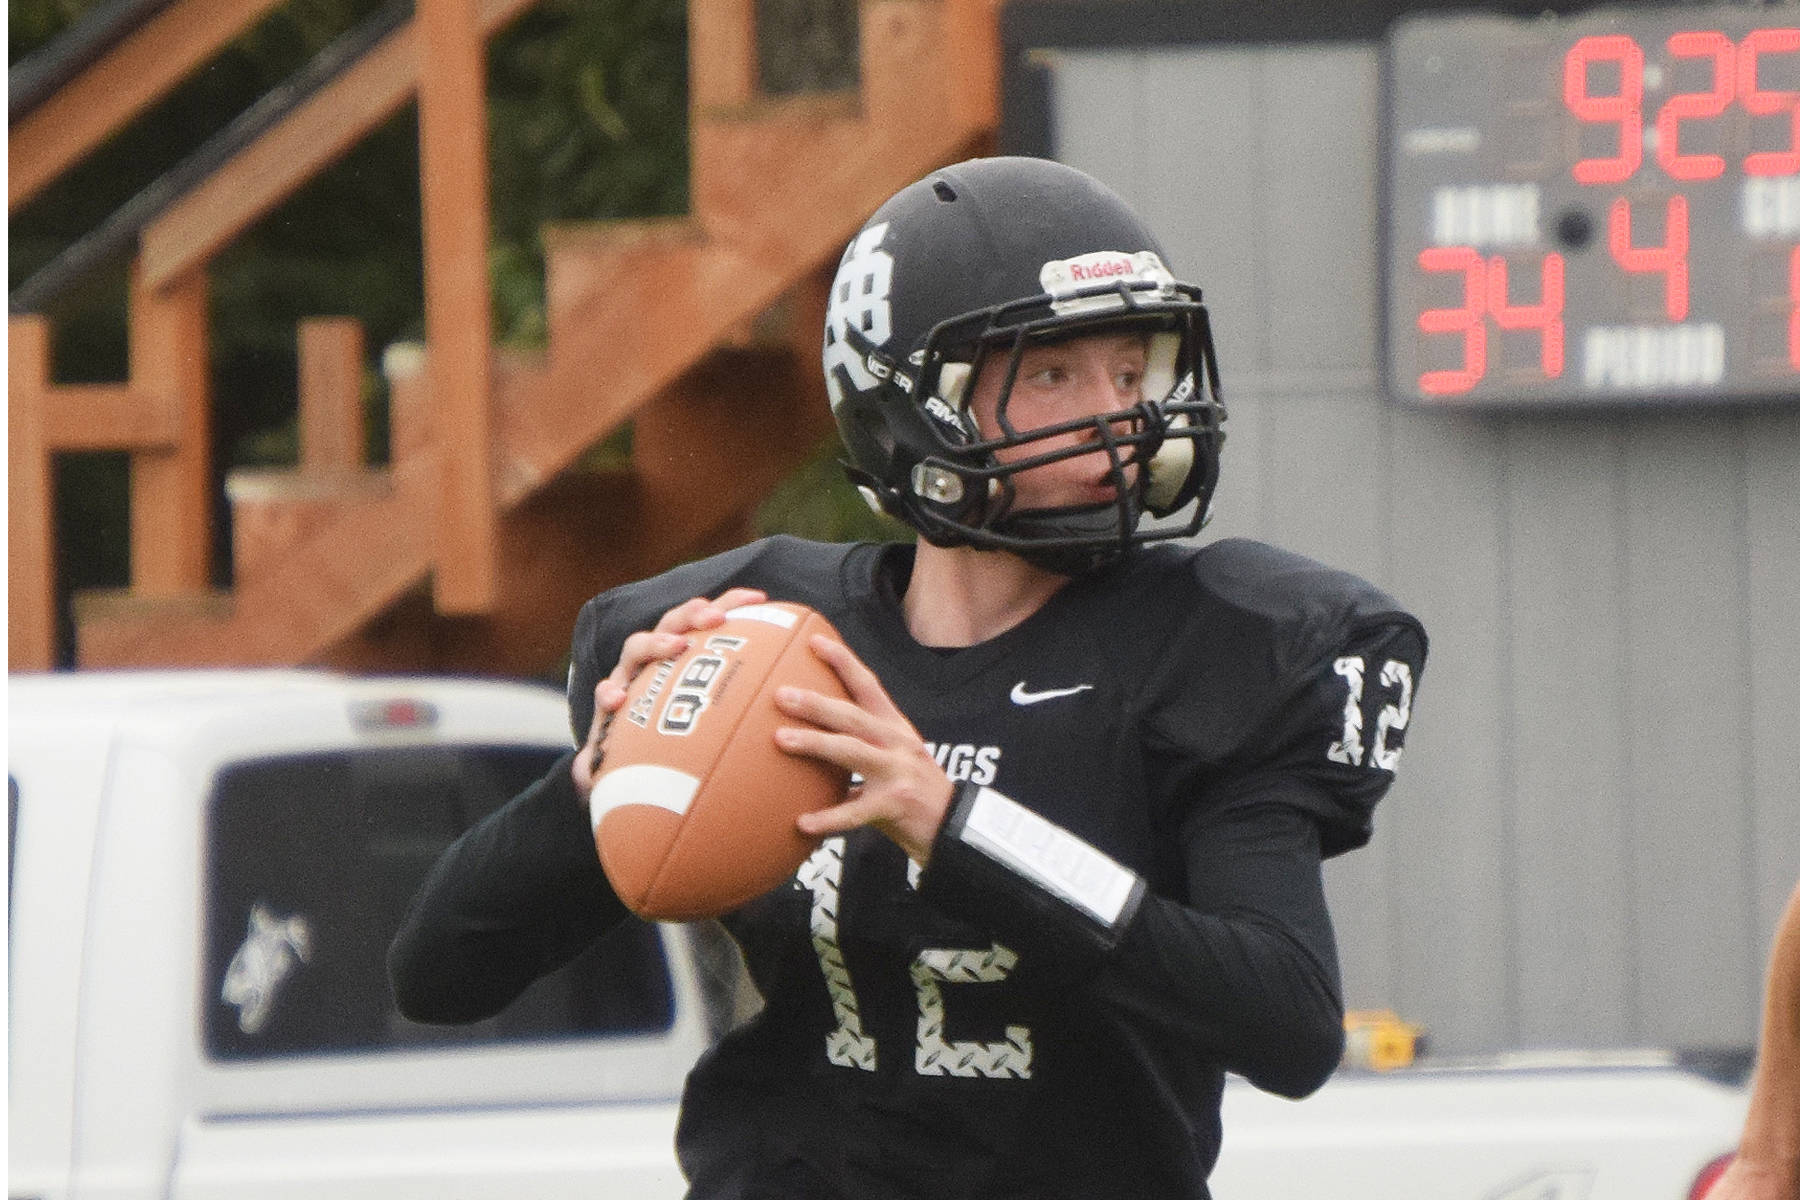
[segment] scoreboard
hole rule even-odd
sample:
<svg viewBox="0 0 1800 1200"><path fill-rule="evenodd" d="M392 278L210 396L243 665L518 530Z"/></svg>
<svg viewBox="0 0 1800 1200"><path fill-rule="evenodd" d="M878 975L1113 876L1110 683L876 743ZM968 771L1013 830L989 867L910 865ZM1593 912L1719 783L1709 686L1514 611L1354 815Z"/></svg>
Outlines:
<svg viewBox="0 0 1800 1200"><path fill-rule="evenodd" d="M1800 6L1627 7L1527 18L1471 13L1419 15L1395 24L1385 44L1385 376L1392 396L1419 404L1608 405L1654 402L1800 401Z"/></svg>

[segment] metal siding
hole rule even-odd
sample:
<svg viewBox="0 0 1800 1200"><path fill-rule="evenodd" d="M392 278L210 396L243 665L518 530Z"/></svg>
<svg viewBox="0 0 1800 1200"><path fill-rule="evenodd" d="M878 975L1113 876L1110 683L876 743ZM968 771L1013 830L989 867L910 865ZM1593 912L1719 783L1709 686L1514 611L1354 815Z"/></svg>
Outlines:
<svg viewBox="0 0 1800 1200"><path fill-rule="evenodd" d="M1261 144L1258 150L1260 237L1267 280L1268 360L1277 371L1375 367L1377 292L1371 270L1371 247L1376 243L1376 113L1365 104L1345 103L1345 98L1375 94L1378 64L1373 50L1336 48L1276 49L1261 52Z"/></svg>
<svg viewBox="0 0 1800 1200"><path fill-rule="evenodd" d="M1145 118L1140 77L1141 55L1130 51L1088 53L1066 59L1058 57L1051 78L1051 101L1057 116L1056 135L1059 146L1066 142L1084 147L1084 161L1093 165L1083 168L1121 191L1140 176L1144 165L1138 149Z"/></svg>
<svg viewBox="0 0 1800 1200"><path fill-rule="evenodd" d="M1512 744L1509 749L1513 812L1513 903L1494 917L1514 923L1518 944L1516 1038L1519 1046L1618 1045L1635 1042L1638 1016L1628 945L1631 917L1622 804L1629 765L1620 708L1625 640L1618 618L1623 581L1620 437L1606 423L1518 421L1509 425L1501 450L1507 496L1508 556L1503 613L1508 625ZM1454 625L1439 636L1461 636Z"/></svg>
<svg viewBox="0 0 1800 1200"><path fill-rule="evenodd" d="M1756 412L1744 419L1746 526L1744 569L1748 605L1750 722L1749 771L1753 869L1746 883L1754 916L1753 945L1759 948L1759 970L1787 897L1800 875L1800 418L1792 413Z"/></svg>
<svg viewBox="0 0 1800 1200"><path fill-rule="evenodd" d="M1752 866L1748 836L1749 790L1744 766L1748 721L1743 574L1742 457L1733 414L1678 415L1642 419L1625 425L1628 571L1625 705L1632 777L1625 800L1633 867L1637 937L1632 945L1633 971L1640 983L1645 1040L1655 1044L1697 1045L1725 1043L1761 988L1746 934L1751 923L1743 881ZM1681 956L1666 953L1669 945L1685 948Z"/></svg>
<svg viewBox="0 0 1800 1200"><path fill-rule="evenodd" d="M1055 58L1052 120L1058 157L1098 174L1133 202L1164 239L1179 272L1208 289L1231 416L1217 519L1208 534L1259 537L1362 573L1392 590L1424 617L1434 642L1407 758L1379 817L1376 845L1326 868L1352 1007L1393 1007L1429 1028L1434 1048L1456 1054L1517 1046L1750 1043L1767 940L1800 867L1800 411L1569 415L1441 413L1394 406L1377 395L1379 57L1372 45L1342 45L1063 51Z"/></svg>
<svg viewBox="0 0 1800 1200"><path fill-rule="evenodd" d="M1510 911L1518 870L1511 801L1509 636L1504 589L1509 550L1500 423L1467 414L1415 414L1395 419L1391 450L1392 590L1413 607L1433 639L1397 784L1384 804L1378 836L1391 847L1395 979L1389 999L1402 1014L1431 1014L1433 1044L1475 1051L1493 1051L1513 1044L1518 999L1516 925L1495 915Z"/></svg>

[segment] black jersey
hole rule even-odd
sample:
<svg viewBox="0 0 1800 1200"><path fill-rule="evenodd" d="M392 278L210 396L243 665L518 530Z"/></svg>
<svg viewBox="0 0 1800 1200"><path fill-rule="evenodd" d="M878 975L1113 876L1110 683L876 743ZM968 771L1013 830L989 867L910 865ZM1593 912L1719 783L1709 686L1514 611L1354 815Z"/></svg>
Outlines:
<svg viewBox="0 0 1800 1200"><path fill-rule="evenodd" d="M1366 582L1253 541L1150 549L1069 583L1027 621L986 643L953 651L922 647L907 634L901 611L910 547L823 545L776 537L606 593L582 609L569 679L572 727L582 740L592 716L594 684L612 669L624 638L687 599L745 585L819 609L879 678L960 790L925 871L870 828L827 841L789 883L725 918L766 1006L706 1054L688 1079L677 1148L696 1197L1201 1197L1220 1144L1218 1101L1227 1069L1283 1095L1305 1095L1331 1072L1343 1044L1338 971L1318 862L1364 842L1403 745L1426 643L1418 622ZM624 911L606 891L566 768L475 832L441 864L396 947L396 985L430 993L487 971L490 1004L566 958ZM516 878L526 854L546 880L539 887ZM468 898L483 885L511 893L504 902ZM586 897L584 916L569 917L571 897Z"/></svg>

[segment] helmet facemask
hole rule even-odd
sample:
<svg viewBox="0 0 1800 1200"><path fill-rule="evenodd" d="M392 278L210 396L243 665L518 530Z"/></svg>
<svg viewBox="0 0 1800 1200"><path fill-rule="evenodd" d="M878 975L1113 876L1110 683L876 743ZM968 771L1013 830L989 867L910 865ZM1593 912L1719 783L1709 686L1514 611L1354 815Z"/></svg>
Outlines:
<svg viewBox="0 0 1800 1200"><path fill-rule="evenodd" d="M1192 535L1203 523L1216 472L1222 418L1209 325L1197 290L1184 284L1142 282L1116 283L1032 298L953 318L932 329L899 386L929 432L928 451L911 466L906 494L885 498L931 542L1007 550L1048 569L1073 575L1102 565L1140 543ZM1033 347L1107 333L1142 333L1147 356L1137 404L1028 429L1016 428L1008 412L1022 357ZM1015 481L1021 473L1065 459L1104 455L1113 495L1104 501L1056 507L1020 508ZM984 372L1004 372L994 414L997 429L981 431L970 402ZM1141 526L1142 517L1167 518L1191 506L1185 520Z"/></svg>
<svg viewBox="0 0 1800 1200"><path fill-rule="evenodd" d="M1199 290L1170 273L1154 236L1124 201L1094 178L1063 164L1036 158L996 157L946 166L892 195L847 244L829 293L821 355L828 395L849 458L848 472L873 507L914 527L933 544L1004 550L1070 575L1098 566L1142 542L1190 536L1204 523L1217 476L1224 415L1210 328ZM1021 356L1040 346L1096 334L1121 332L1144 336L1149 368L1135 396L1115 377L1119 411L1086 415L1087 398L1078 407L1007 410L1015 394L1055 398L1019 376ZM1045 420L1080 419L1039 428L1020 428L1041 413ZM971 396L979 396L986 427L976 421ZM1053 464L1083 454L1095 456L1078 466Z"/></svg>

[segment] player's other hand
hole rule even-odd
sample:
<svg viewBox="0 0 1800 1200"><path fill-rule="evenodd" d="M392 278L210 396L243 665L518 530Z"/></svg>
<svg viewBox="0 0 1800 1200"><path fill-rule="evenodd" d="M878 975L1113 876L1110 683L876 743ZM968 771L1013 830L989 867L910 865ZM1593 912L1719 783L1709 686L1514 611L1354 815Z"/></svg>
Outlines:
<svg viewBox="0 0 1800 1200"><path fill-rule="evenodd" d="M1800 1169L1792 1165L1753 1163L1740 1157L1733 1160L1719 1180L1705 1195L1705 1200L1796 1200L1800 1195Z"/></svg>
<svg viewBox="0 0 1800 1200"><path fill-rule="evenodd" d="M954 793L954 784L933 759L918 732L890 698L876 676L846 645L816 634L809 640L813 652L839 675L850 700L835 699L807 689L784 687L777 692L776 703L783 714L809 726L784 726L774 735L781 750L833 763L861 777L842 803L800 816L799 829L810 837L828 837L870 824L898 844L914 862L925 865Z"/></svg>
<svg viewBox="0 0 1800 1200"><path fill-rule="evenodd" d="M594 715L585 743L572 762L571 773L579 795L584 798L591 792L600 761L600 745L610 720L625 704L628 688L637 674L654 661L677 658L689 648L693 632L715 628L723 623L731 609L768 600L764 591L741 587L728 590L715 599L696 597L665 612L652 630L640 631L627 637L622 645L620 657L610 673L596 685Z"/></svg>

